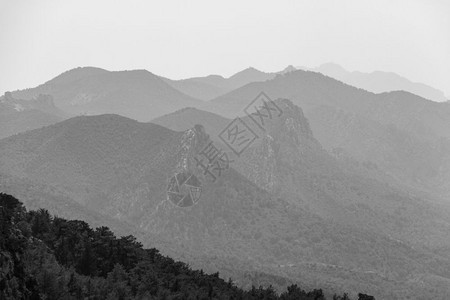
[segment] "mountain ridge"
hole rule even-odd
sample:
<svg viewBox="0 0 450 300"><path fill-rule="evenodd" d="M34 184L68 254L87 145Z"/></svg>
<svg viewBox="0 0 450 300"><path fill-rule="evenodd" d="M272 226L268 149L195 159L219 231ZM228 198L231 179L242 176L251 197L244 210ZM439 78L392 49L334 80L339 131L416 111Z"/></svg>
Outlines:
<svg viewBox="0 0 450 300"><path fill-rule="evenodd" d="M350 85L376 93L381 93L399 90L404 90L422 97L426 99L438 102L443 102L448 101L448 97L446 97L442 91L422 83L412 81L393 72L379 71L373 71L368 73L357 71L348 71L341 66L334 63L326 63L314 68L305 68L309 70L315 71L334 78ZM299 67L299 69L306 69L302 67Z"/></svg>
<svg viewBox="0 0 450 300"><path fill-rule="evenodd" d="M266 73L251 67L249 67L228 77L224 77L220 75L209 75L201 77L195 77L179 80L172 80L164 78L169 84L187 94L203 100L210 100L247 84L251 82L263 81L274 78L275 74L273 73Z"/></svg>
<svg viewBox="0 0 450 300"><path fill-rule="evenodd" d="M356 88L319 73L299 70L278 76L271 80L264 82L251 83L227 94L212 100L203 106L203 110L221 114L227 117L245 116L244 109L262 90L272 97L290 98L296 105L301 106L310 122L313 130L320 141L329 151L340 147L356 157L360 157L361 153L365 153L363 159L378 163L399 175L405 167L411 170L412 174L408 180L412 186L420 185L429 192L435 190L444 197L450 190L445 183L449 175L448 151L445 151L450 140L450 106L446 103L434 102L406 92L395 92L376 94ZM402 152L418 156L394 170L393 160L387 163L383 156L367 156L370 149L367 143L371 143L379 149L392 159ZM408 143L415 149L409 153L397 148L404 147L395 140L385 138L394 134L403 140L416 141ZM330 123L325 117L326 112L333 110L342 116L333 118L335 123ZM418 163L427 169L434 168L425 175L419 168ZM349 119L344 118L346 113L355 116ZM417 179L412 178L414 171L419 174ZM335 132L335 127L342 127L341 132ZM338 135L343 136L344 140L337 140ZM361 123L359 127L354 124L356 120ZM362 132L361 128L366 128L366 132ZM429 148L431 153L424 149ZM414 166L415 170L410 169Z"/></svg>
<svg viewBox="0 0 450 300"><path fill-rule="evenodd" d="M137 120L148 121L155 117L186 106L199 106L202 101L186 95L173 88L158 76L146 70L118 71L108 71L96 68L89 67L69 70L37 87L25 90L11 92L14 97L30 100L40 94L48 94L52 95L57 106L73 115L86 114L94 114L117 113Z"/></svg>

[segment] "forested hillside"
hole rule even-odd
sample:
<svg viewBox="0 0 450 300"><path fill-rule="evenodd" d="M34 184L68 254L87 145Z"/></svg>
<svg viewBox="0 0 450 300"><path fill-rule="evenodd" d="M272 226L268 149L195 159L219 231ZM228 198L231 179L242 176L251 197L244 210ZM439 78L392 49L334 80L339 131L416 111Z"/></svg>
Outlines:
<svg viewBox="0 0 450 300"><path fill-rule="evenodd" d="M93 230L86 222L75 220L67 220L51 215L44 209L27 212L20 201L8 194L0 194L0 299L313 299L317 300L326 299L320 289L307 292L292 284L286 291L278 295L271 287L260 287L245 291L235 286L231 280L227 282L220 278L218 273L206 274L201 270L193 270L186 264L161 255L157 249L146 249L132 236L116 237L108 227L99 227ZM358 299L375 299L369 295L360 294ZM345 293L342 297L334 295L333 299L349 299Z"/></svg>

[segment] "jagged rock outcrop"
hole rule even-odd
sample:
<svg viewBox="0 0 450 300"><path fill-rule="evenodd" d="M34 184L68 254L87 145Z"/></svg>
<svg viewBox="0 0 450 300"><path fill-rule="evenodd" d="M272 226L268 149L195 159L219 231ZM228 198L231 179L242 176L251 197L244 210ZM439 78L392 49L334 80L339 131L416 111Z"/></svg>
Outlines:
<svg viewBox="0 0 450 300"><path fill-rule="evenodd" d="M202 147L204 147L209 140L209 136L202 125L195 125L194 127L189 129L184 132L181 138L179 146L177 162L175 172L179 172L188 171L192 172L196 169L194 161L194 156L199 152L200 152Z"/></svg>
<svg viewBox="0 0 450 300"><path fill-rule="evenodd" d="M267 122L264 131L257 133L260 135L260 139L255 145L246 151L238 163L233 165L236 169L260 187L272 193L278 194L282 190L286 183L285 181L292 183L292 176L295 170L313 168L309 163L315 163L317 157L322 157L329 160L324 150L314 137L308 122L303 113L302 109L295 105L289 100L285 99L281 99L274 102L280 107L283 112L280 117L275 117Z"/></svg>

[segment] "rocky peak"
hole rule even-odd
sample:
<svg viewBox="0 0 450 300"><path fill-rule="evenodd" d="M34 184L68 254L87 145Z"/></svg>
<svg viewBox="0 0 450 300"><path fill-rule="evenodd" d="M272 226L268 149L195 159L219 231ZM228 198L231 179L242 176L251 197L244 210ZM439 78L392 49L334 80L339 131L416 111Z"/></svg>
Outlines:
<svg viewBox="0 0 450 300"><path fill-rule="evenodd" d="M294 166L300 166L310 159L314 153L323 151L320 145L314 138L308 121L304 115L302 109L295 105L289 99L277 99L272 104L277 106L281 110L281 114L273 114L271 119L265 119L264 128L257 128L256 124L248 117L244 117L243 121L253 129L258 137L253 144L243 152L240 157L232 156L230 160L234 160L230 166L259 186L269 192L276 192L280 187L281 179L285 176L286 168L290 169ZM203 182L208 181L199 167L195 158L211 140L202 125L195 125L194 127L184 131L177 143L175 173L189 172L195 175Z"/></svg>
<svg viewBox="0 0 450 300"><path fill-rule="evenodd" d="M267 191L276 193L280 188L282 184L281 179L285 177L287 172L294 167L300 167L314 155L313 153L322 151L320 144L314 138L308 121L305 117L301 108L295 105L289 99L278 99L274 102L282 112L279 116L274 118L265 124L264 131L260 136L259 142L249 149L239 161L239 164L235 164L236 169L260 187Z"/></svg>
<svg viewBox="0 0 450 300"><path fill-rule="evenodd" d="M12 101L13 99L12 93L8 91L9 92L5 92L3 97L3 101Z"/></svg>
<svg viewBox="0 0 450 300"><path fill-rule="evenodd" d="M194 157L206 144L209 140L209 136L206 132L203 126L198 124L193 127L187 130L183 133L180 139L178 152L177 153L177 163L175 168L175 172L187 172L185 171L193 172L195 169L195 164Z"/></svg>
<svg viewBox="0 0 450 300"><path fill-rule="evenodd" d="M303 147L312 143L317 145L317 141L315 140L307 118L305 117L301 108L295 105L289 99L278 99L273 102L279 107L282 112L279 117L275 117L267 124L265 133L273 137L276 137L274 141L278 143L282 143L287 142L292 143L296 146Z"/></svg>
<svg viewBox="0 0 450 300"><path fill-rule="evenodd" d="M278 73L280 74L284 74L298 70L292 65L288 65L287 67L280 72Z"/></svg>

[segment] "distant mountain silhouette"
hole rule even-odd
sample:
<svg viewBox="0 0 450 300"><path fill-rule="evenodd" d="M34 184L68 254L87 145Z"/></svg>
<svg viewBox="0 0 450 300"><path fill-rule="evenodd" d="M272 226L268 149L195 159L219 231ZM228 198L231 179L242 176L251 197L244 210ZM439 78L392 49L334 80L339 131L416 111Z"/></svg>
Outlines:
<svg viewBox="0 0 450 300"><path fill-rule="evenodd" d="M266 81L275 77L275 74L271 73L266 73L258 70L252 67L250 67L246 69L235 74L228 78L229 84L234 89L245 85L252 82Z"/></svg>
<svg viewBox="0 0 450 300"><path fill-rule="evenodd" d="M370 91L375 93L379 93L402 90L412 93L427 99L439 102L444 102L448 100L442 91L439 90L422 83L413 82L395 73L391 72L376 71L369 73L367 73L356 71L351 72L336 64L332 63L326 63L318 67L309 69L309 70L319 72L323 74L334 78L350 85Z"/></svg>
<svg viewBox="0 0 450 300"><path fill-rule="evenodd" d="M359 114L384 124L393 124L402 129L413 132L418 135L425 135L434 134L444 137L450 137L450 120L449 116L450 108L447 104L432 102L410 93L401 91L379 94L374 94L345 84L316 72L298 70L282 75L277 75L275 79L262 82L254 82L215 99L202 107L209 108L214 112L230 117L243 113L242 109L257 95L262 91L266 91L275 97L283 97L291 99L295 103L299 105L306 111L321 105L326 105L336 107Z"/></svg>
<svg viewBox="0 0 450 300"><path fill-rule="evenodd" d="M279 72L276 73L278 74L283 74L295 71L298 69L296 68L292 65L287 66L286 68Z"/></svg>
<svg viewBox="0 0 450 300"><path fill-rule="evenodd" d="M183 80L172 80L167 78L161 77L162 81L163 80L174 88L184 93L185 94L198 99L206 101L214 98L220 95L222 95L229 91L227 88L198 80L185 79Z"/></svg>
<svg viewBox="0 0 450 300"><path fill-rule="evenodd" d="M159 77L145 70L122 71L112 72L97 68L87 67L70 70L35 88L12 92L14 97L29 100L40 94L47 94L53 97L56 105L65 111L74 115L85 114L89 115L110 113L114 113L129 117L137 120L148 121L156 117L187 106L198 106L202 101L186 95L173 88Z"/></svg>
<svg viewBox="0 0 450 300"><path fill-rule="evenodd" d="M181 80L173 80L162 78L170 85L184 93L193 97L204 100L209 100L215 98L228 92L252 82L264 81L273 78L277 74L263 72L251 67L250 67L227 78L225 78L219 75L211 75L203 77L197 77Z"/></svg>

